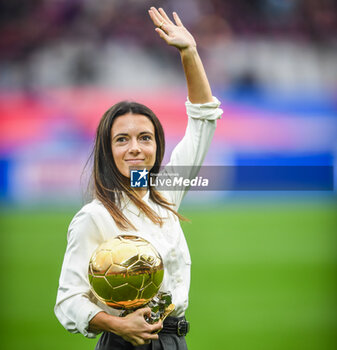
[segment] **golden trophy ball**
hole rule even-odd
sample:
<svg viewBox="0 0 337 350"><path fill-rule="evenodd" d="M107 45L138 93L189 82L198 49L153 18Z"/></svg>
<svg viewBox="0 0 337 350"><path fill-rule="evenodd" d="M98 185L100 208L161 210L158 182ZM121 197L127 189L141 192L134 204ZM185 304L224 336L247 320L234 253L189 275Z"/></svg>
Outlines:
<svg viewBox="0 0 337 350"><path fill-rule="evenodd" d="M118 309L132 310L140 307L148 303L158 293L164 277L164 270L162 258L151 243L142 238L136 236L122 235L113 238L101 244L94 252L90 260L88 274L90 285L95 296L101 301L109 306Z"/></svg>

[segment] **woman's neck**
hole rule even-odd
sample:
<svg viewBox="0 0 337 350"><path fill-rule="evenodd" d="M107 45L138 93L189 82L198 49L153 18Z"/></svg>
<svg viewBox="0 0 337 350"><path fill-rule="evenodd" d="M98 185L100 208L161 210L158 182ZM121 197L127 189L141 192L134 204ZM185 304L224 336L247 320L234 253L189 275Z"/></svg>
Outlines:
<svg viewBox="0 0 337 350"><path fill-rule="evenodd" d="M145 196L148 190L147 188L143 188L141 189L137 189L137 194L142 198Z"/></svg>

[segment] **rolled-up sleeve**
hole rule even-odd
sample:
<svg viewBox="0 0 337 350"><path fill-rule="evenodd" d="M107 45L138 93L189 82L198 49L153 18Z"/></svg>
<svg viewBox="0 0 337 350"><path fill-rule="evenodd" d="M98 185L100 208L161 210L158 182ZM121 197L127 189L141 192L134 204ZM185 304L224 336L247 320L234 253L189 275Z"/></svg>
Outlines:
<svg viewBox="0 0 337 350"><path fill-rule="evenodd" d="M187 99L185 104L188 117L188 123L184 137L174 149L171 155L170 160L164 170L167 173L178 173L182 170L178 167L191 167L183 169L184 177L191 179L197 176L211 143L216 127L217 119L221 118L223 112L220 106L220 101L215 97L213 97L213 101L202 104L193 104ZM182 199L187 190L188 189L183 190L167 191L165 195L175 204L175 210L179 207Z"/></svg>
<svg viewBox="0 0 337 350"><path fill-rule="evenodd" d="M219 108L221 103L220 102L217 98L213 96L213 101L202 104L194 104L190 102L188 98L186 102L185 103L187 115L191 118L195 119L208 120L216 120L220 118L221 118L223 111Z"/></svg>
<svg viewBox="0 0 337 350"><path fill-rule="evenodd" d="M89 338L94 338L98 334L88 331L89 322L98 312L104 311L93 301L95 300L90 290L90 285L87 278L89 260L93 251L103 240L103 239L94 221L89 213L81 210L74 218L69 226L68 235L68 242L60 277L56 303L54 310L57 318L64 327L71 333L80 333Z"/></svg>

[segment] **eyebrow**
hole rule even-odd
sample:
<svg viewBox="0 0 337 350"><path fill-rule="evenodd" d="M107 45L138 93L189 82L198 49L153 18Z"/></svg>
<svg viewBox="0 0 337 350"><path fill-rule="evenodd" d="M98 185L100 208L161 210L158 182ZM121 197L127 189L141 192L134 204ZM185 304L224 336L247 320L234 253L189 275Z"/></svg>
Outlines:
<svg viewBox="0 0 337 350"><path fill-rule="evenodd" d="M144 131L140 133L139 132L139 136L146 134L149 134L153 136L155 135L150 131ZM116 135L112 138L113 141L116 137L123 136L128 136L128 133L120 133Z"/></svg>

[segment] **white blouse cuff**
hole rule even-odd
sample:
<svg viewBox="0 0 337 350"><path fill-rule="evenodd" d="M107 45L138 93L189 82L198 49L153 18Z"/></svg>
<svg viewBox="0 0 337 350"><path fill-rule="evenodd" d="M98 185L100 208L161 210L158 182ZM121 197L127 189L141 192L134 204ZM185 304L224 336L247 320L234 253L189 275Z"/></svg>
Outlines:
<svg viewBox="0 0 337 350"><path fill-rule="evenodd" d="M84 307L79 310L78 314L78 318L79 322L78 321L77 327L78 331L84 335L86 337L91 338L95 338L100 332L96 333L88 330L89 326L89 323L94 316L100 312L104 311L98 307L93 307L88 314L88 311L86 307Z"/></svg>
<svg viewBox="0 0 337 350"><path fill-rule="evenodd" d="M191 103L187 96L187 101L185 102L187 114L190 117L194 119L209 120L215 120L220 119L223 113L222 109L219 108L220 104L221 104L219 100L215 97L213 95L213 101L202 104L195 104Z"/></svg>

